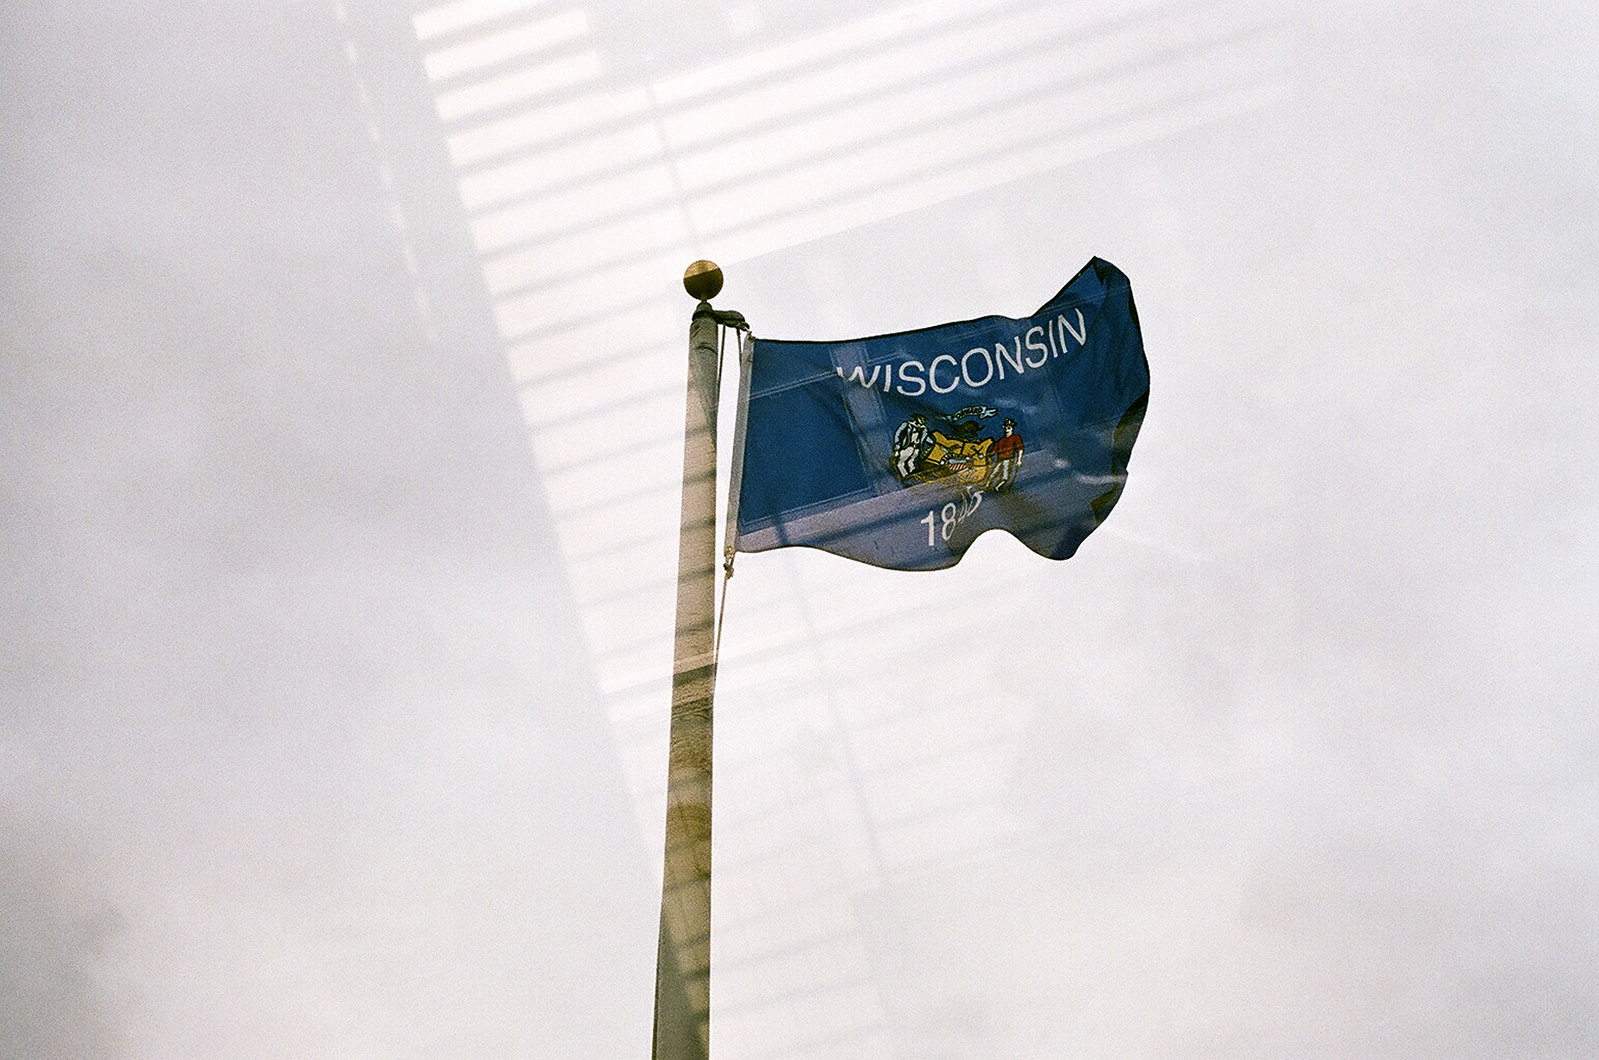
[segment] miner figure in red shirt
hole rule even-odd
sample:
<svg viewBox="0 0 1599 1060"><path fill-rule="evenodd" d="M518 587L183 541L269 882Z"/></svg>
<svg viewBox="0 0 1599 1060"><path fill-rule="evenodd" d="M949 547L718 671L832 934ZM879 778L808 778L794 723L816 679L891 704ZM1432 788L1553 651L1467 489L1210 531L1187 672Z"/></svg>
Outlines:
<svg viewBox="0 0 1599 1060"><path fill-rule="evenodd" d="M1015 434L1016 420L1007 417L1002 423L1003 435L995 441L988 452L993 462L987 482L987 488L1001 493L1014 485L1024 450L1023 440Z"/></svg>

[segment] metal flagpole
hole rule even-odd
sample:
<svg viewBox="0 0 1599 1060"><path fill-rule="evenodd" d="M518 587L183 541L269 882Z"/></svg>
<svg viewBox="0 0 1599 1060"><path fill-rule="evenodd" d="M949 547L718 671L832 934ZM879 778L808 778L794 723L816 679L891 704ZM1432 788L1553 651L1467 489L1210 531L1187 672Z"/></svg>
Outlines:
<svg viewBox="0 0 1599 1060"><path fill-rule="evenodd" d="M686 290L699 301L691 321L685 423L683 478L665 832L664 873L658 950L652 1057L656 1060L707 1060L709 1041L709 990L713 694L716 671L715 635L716 513L716 427L719 396L718 336L721 325L743 326L739 314L714 310L708 301L722 289L721 270L709 261L692 263L683 277Z"/></svg>

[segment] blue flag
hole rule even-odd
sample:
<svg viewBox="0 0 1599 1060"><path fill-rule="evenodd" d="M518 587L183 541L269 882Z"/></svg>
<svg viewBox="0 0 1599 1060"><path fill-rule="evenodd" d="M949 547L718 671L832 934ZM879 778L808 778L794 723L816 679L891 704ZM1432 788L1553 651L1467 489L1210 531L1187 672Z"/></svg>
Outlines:
<svg viewBox="0 0 1599 1060"><path fill-rule="evenodd" d="M752 552L793 545L809 546L890 569L923 570L954 566L978 534L999 527L1043 556L1066 559L1109 513L1120 495L1147 401L1148 369L1128 280L1116 267L1095 257L1035 315L1019 320L997 316L844 342L754 341L736 534L738 550Z"/></svg>

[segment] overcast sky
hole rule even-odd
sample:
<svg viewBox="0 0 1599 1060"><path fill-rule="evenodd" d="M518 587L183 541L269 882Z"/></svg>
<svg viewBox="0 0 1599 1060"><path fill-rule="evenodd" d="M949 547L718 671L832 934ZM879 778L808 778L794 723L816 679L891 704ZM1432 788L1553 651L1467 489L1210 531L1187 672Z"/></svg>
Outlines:
<svg viewBox="0 0 1599 1060"><path fill-rule="evenodd" d="M734 1058L1593 1057L1599 1046L1599 733L1591 658L1599 640L1599 359L1599 13L1580 0L1434 5L1278 0L922 0L311 2L64 5L34 0L0 9L3 487L0 698L0 1058L13 1059L645 1057L654 990L685 336L684 265L709 256L728 277L720 298L768 338L837 339L1038 307L1095 254L1131 277L1152 374L1150 409L1117 511L1072 560L1056 565L990 533L950 572L901 575L801 549L742 556L728 596L717 720L713 1055Z"/></svg>

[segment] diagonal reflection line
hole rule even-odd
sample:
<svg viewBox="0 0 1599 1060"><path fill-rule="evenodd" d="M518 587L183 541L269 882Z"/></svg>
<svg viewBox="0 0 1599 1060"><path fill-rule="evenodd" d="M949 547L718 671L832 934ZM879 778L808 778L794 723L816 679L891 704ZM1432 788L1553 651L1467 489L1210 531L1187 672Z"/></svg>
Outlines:
<svg viewBox="0 0 1599 1060"><path fill-rule="evenodd" d="M872 130L864 132L825 151L805 155L796 160L751 171L748 175L702 185L694 189L695 194L712 193L765 175L822 160L841 157L854 153L863 145L899 141L975 119L997 119L1002 108L1011 109L1141 74L1154 73L1159 69L1219 51L1231 45L1268 39L1270 27L1247 27L1235 31L1182 45L1166 47L1147 52L1082 73L1068 76L1027 89L1001 94L994 98L897 125L890 131Z"/></svg>
<svg viewBox="0 0 1599 1060"><path fill-rule="evenodd" d="M869 58L883 50L883 40L877 40L835 50L824 55L794 63L780 70L768 69L752 81L751 87L777 83L834 67L843 59ZM719 84L699 90L674 94L670 92L671 79L656 86L655 94L667 93L669 100L658 107L658 114L664 118L689 112L707 103L725 100L729 93L740 90L736 84ZM578 143L592 136L622 131L637 124L634 116L590 122L554 135L537 135L533 141L542 146L557 146ZM983 26L984 19L974 17L952 28L948 23L940 22L923 29L901 29L889 44L910 44L946 36L955 32ZM489 163L515 153L518 147L527 146L507 138L504 149L481 155L462 170ZM643 105L648 97L640 91L637 101Z"/></svg>
<svg viewBox="0 0 1599 1060"><path fill-rule="evenodd" d="M738 191L765 176L791 175L796 168L848 159L850 148L838 148L779 167L701 185L684 198L668 190L647 194L615 209L592 211L582 218L564 223L521 218L524 208L513 207L479 219L475 227L486 255L520 253L543 242L577 235L590 225L634 221L683 204L693 209L722 193ZM1101 116L1094 120L1074 124L1064 120L1039 129L1039 139L1114 131L1118 125L1141 121L1159 113L1245 89L1267 87L1274 83L1271 69L1258 74L1231 75L1207 86ZM810 199L808 206L847 201L850 197L888 190L953 164L968 164L990 158L993 148L975 148L941 159L924 171L896 174ZM1085 88L1105 80L1105 71L1093 77L1078 77L1010 97L1012 105L1044 102L1059 94L1063 86ZM1121 64L1110 73L1123 76L1156 71L1163 62L1192 61L1193 51L1172 51L1155 58ZM938 123L919 122L873 140L873 148L937 131ZM804 206L783 211L767 211L746 219L745 224L796 215ZM542 230L524 235L509 232L494 234L494 226L526 227L531 222ZM972 120L987 116L985 110L973 108L958 113L959 119ZM1260 31L1240 33L1236 40L1257 38ZM1215 48L1233 44L1233 40L1217 42ZM729 226L715 229L718 234L727 231ZM645 169L651 162L630 168Z"/></svg>
<svg viewBox="0 0 1599 1060"><path fill-rule="evenodd" d="M776 221L791 220L810 215L829 205L856 201L871 195L906 189L924 182L929 176L942 173L959 166L1003 162L1009 155L996 156L989 150L971 150L943 160L938 168L870 182L851 188L849 193L839 193L717 227L707 226L704 233L706 239L715 239L753 230ZM1051 131L1058 138L1079 139L1093 133L1113 133L1122 129L1129 129L1146 120L1180 113L1186 108L1209 102L1218 102L1255 90L1273 90L1279 81L1246 76L1083 124ZM1105 146L1105 150L1124 145L1114 142ZM1182 127L1190 127L1197 123L1183 122Z"/></svg>
<svg viewBox="0 0 1599 1060"><path fill-rule="evenodd" d="M499 68L510 62L547 52L587 36L590 31L587 16L580 10L573 9L508 29L487 34L461 44L453 45L423 55L424 71L431 82L451 81L480 70Z"/></svg>
<svg viewBox="0 0 1599 1060"><path fill-rule="evenodd" d="M628 208L587 216L587 224L570 224L523 237L495 240L489 231L499 222L516 227L521 210L513 200L501 200L494 212L482 212L474 224L484 245L486 268L506 272L498 263L509 263L540 244L576 236L592 225L621 221L679 203L693 203L773 176L790 174L797 168L846 159L864 146L878 148L935 132L949 125L980 120L997 120L996 106L1020 108L1116 79L1157 72L1161 66L1193 61L1227 48L1264 40L1270 27L1250 27L1181 47L1173 47L1084 74L1078 74L987 101L898 126L887 132L867 130L855 137L824 150L749 170L736 176L702 183L689 189L686 196L674 190L628 204ZM520 281L512 281L508 275L497 284L495 292L505 297L604 274L636 258L612 256L550 278L526 273ZM538 189L539 195L581 192L594 181L647 172L662 164L659 155L645 154L584 175L551 181ZM1089 131L1093 125L1064 130L1060 125L1040 130L1042 134ZM661 252L683 245L683 240L670 240L661 247ZM936 170L938 160L929 160L926 170ZM1232 73L1226 85L1236 85L1238 74ZM967 160L979 155L975 152L962 157Z"/></svg>
<svg viewBox="0 0 1599 1060"><path fill-rule="evenodd" d="M481 25L505 19L514 14L549 4L552 0L457 0L423 9L412 16L412 28L419 42L460 33Z"/></svg>
<svg viewBox="0 0 1599 1060"><path fill-rule="evenodd" d="M562 50L555 50L489 79L475 82L440 94L435 99L435 111L442 122L462 122L516 104L524 104L532 98L556 96L565 90L584 85L601 77L603 68L599 54L574 42Z"/></svg>
<svg viewBox="0 0 1599 1060"><path fill-rule="evenodd" d="M1167 4L1102 22L1030 34L1031 43L998 45L992 53L979 52L961 64L940 60L924 74L926 64L907 61L904 75L892 75L869 89L847 93L823 103L793 107L777 119L767 116L765 127L776 128L820 118L860 104L935 87L948 80L1055 55L1067 44L1094 44L1109 38L1158 29L1172 20L1194 14L1193 5ZM728 97L726 88L656 104L668 81L643 94L621 116L580 123L554 135L541 131L519 144L511 135L504 136L501 150L483 152L468 160L456 160L467 183L480 171L515 166L532 157L638 129L655 120L678 130L672 150L693 151L707 146L682 119L711 110L738 106L743 95ZM774 72L755 88L767 89L809 76L839 70L853 60L875 57L876 53L863 47L799 65L791 71ZM921 33L912 32L891 42L899 52L926 41L955 37L970 30L966 27L941 25ZM483 127L482 131L528 124L528 118L509 118ZM451 140L478 139L477 130L464 130ZM1219 13L1230 12L1233 5L1211 4L1206 9ZM718 129L714 135L721 142L738 130Z"/></svg>
<svg viewBox="0 0 1599 1060"><path fill-rule="evenodd" d="M941 87L951 81L975 74L992 76L996 69L1028 68L1035 60L1058 60L1073 47L1082 50L1116 39L1136 40L1141 33L1179 30L1202 47L1207 40L1224 38L1238 31L1256 31L1276 28L1271 20L1246 21L1242 26L1233 18L1217 29L1215 20L1197 20L1195 5L1168 3L1113 19L1038 32L1033 25L1024 43L1008 38L990 51L976 43L961 47L962 62L938 56L930 68L914 54L906 56L905 73L889 75L866 90L844 92L824 102L808 106L801 104L785 110L779 119L758 123L793 125L843 110L863 102L911 94L916 90ZM715 109L735 110L734 103L697 100L662 113L667 117L689 116ZM738 126L717 128L713 133L702 134L698 142L688 139L699 130L690 124L677 139L684 149L698 148L706 139L723 138L738 131ZM849 64L830 61L804 73L831 74ZM1207 5L1211 12L1233 14L1234 4L1222 2ZM965 27L944 35L965 42ZM800 76L774 78L774 83L800 80ZM892 57L872 55L875 64ZM1197 22L1201 29L1197 31L1190 25Z"/></svg>
<svg viewBox="0 0 1599 1060"><path fill-rule="evenodd" d="M844 112L860 104L906 96L919 89L934 88L955 79L990 72L996 60L1002 65L1048 55L1066 41L1090 43L1153 27L1167 12L1164 8L1153 16L1133 16L1080 31L1047 38L1001 53L994 61L984 57L962 65L942 67L919 76L912 76L863 92L852 93L827 103L799 109L745 130L760 128L776 130ZM1068 76L959 110L896 127L888 135L900 137L965 118L993 116L997 106L1032 101L1080 87L1090 86L1124 73L1157 65L1161 60L1187 58L1234 42L1262 36L1278 27L1265 22L1207 36L1184 45L1169 46L1122 63ZM618 164L575 177L539 184L540 193L555 193L582 187L597 178L628 173L656 161L652 158ZM720 143L693 142L678 134L667 146L685 159L718 148ZM579 131L567 139L578 144L597 133L620 133L640 128L641 122L636 118L609 123L606 128ZM661 107L662 120L694 114L694 106ZM557 143L531 150L523 157L537 158L561 145ZM882 130L866 130L853 144L881 138ZM718 190L715 184L694 188L696 193ZM472 167L464 167L463 182L472 180ZM727 139L734 130L720 130L719 138ZM479 203L477 210L487 209L492 203Z"/></svg>
<svg viewBox="0 0 1599 1060"><path fill-rule="evenodd" d="M904 46L958 34L969 37L1018 18L1031 17L1033 10L1050 4L1018 4L1011 0L924 0L895 11L857 19L793 40L662 80L662 92L669 103L691 106L822 70L853 59L885 57Z"/></svg>
<svg viewBox="0 0 1599 1060"><path fill-rule="evenodd" d="M813 622L806 629L796 629L763 645L743 650L728 656L727 663L749 666L787 656L807 642L815 643L827 636L845 636L871 627L898 610L898 604L890 603L873 608L861 608L846 616L833 616L824 622ZM669 685L669 677L654 673L635 673L622 676L608 689L615 692L630 691L662 690ZM580 603L586 608L617 604L636 597L636 592L624 590L603 596L580 597ZM1027 576L994 582L994 591L1024 587L1027 583ZM889 715L883 717L883 725L898 720L896 716ZM661 585L674 584L676 579L658 579ZM626 653L615 652L618 657Z"/></svg>
<svg viewBox="0 0 1599 1060"><path fill-rule="evenodd" d="M500 252L531 248L550 240L578 234L593 224L641 219L681 204L689 208L719 192L735 190L755 182L755 177L710 183L690 191L686 200L672 194L661 194L550 228L538 234L510 241L492 248ZM992 157L990 150L966 150L919 171L863 183L844 190L815 197L802 204L772 211L733 224L708 228L703 235L709 239L764 222L800 216L823 204L848 201L874 192L882 192L913 183L954 164L968 164ZM1099 131L1114 130L1117 126L1245 89L1269 87L1277 82L1270 71L1266 76L1242 75L1209 87L1079 124L1058 126L1041 132L1056 136L1080 136ZM877 138L873 143L887 143L928 131L926 126ZM1054 92L1031 93L1029 99L1048 99ZM845 157L848 152L831 152L820 159ZM768 174L791 172L794 167L768 170Z"/></svg>

